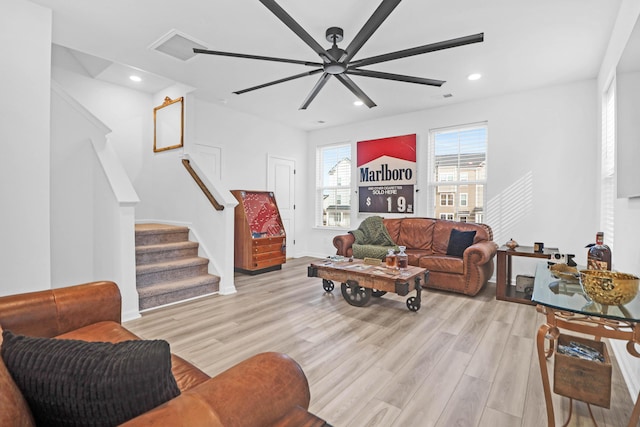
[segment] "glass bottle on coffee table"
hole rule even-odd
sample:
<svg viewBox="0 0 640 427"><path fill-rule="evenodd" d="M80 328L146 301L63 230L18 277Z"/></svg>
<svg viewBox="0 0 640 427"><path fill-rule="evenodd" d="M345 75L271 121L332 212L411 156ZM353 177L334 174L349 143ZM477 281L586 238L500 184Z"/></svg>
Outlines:
<svg viewBox="0 0 640 427"><path fill-rule="evenodd" d="M393 249L389 249L386 258L386 267L392 269L396 269L397 267L397 258L395 254Z"/></svg>
<svg viewBox="0 0 640 427"><path fill-rule="evenodd" d="M399 246L399 248L400 252L396 255L398 269L403 270L407 270L408 268L408 256L405 252L406 248L405 246Z"/></svg>

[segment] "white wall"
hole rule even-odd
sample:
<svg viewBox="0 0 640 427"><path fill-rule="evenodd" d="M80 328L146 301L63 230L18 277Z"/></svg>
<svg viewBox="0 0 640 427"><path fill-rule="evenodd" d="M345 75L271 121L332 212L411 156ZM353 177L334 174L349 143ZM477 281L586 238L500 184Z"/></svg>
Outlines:
<svg viewBox="0 0 640 427"><path fill-rule="evenodd" d="M630 199L616 199L614 210L614 245L612 249L612 261L614 269L635 274L640 274L640 248L638 244L640 237L640 230L638 226L638 218L640 218L640 198ZM599 73L596 97L600 108L600 98L616 72L616 67L626 46L628 39L640 17L640 3L636 0L623 0L609 44ZM640 360L629 355L626 350L624 341L610 341L617 359L627 382L631 396L635 401L640 391Z"/></svg>
<svg viewBox="0 0 640 427"><path fill-rule="evenodd" d="M151 171L150 161L153 145L153 95L94 79L86 71L76 60L64 50L54 45L55 52L51 77L62 86L66 92L110 128L109 143L115 150L123 165L141 200L140 204L136 207L136 214L145 217L152 207L147 205L144 197L153 183L149 178Z"/></svg>
<svg viewBox="0 0 640 427"><path fill-rule="evenodd" d="M51 11L24 0L3 0L0 4L0 56L2 60L0 86L0 140L2 144L2 155L0 159L0 222L3 226L0 254L0 295L50 288L51 264L50 260L49 189L50 55L52 23Z"/></svg>
<svg viewBox="0 0 640 427"><path fill-rule="evenodd" d="M93 196L95 187L94 180L94 171L100 168L90 138L105 140L105 133L92 123L84 119L79 111L71 107L60 93L52 90L51 165L50 183L51 197L51 282L53 288L68 286L95 280L94 271L94 209Z"/></svg>
<svg viewBox="0 0 640 427"><path fill-rule="evenodd" d="M309 185L313 186L314 181L308 182L307 146L305 133L274 122L267 121L251 115L233 111L225 107L196 99L193 137L195 142L202 145L221 148L221 161L222 185L231 190L238 189L262 191L267 190L267 162L269 154L294 159L299 170L295 176L296 222L296 246L290 243L287 248L287 256L292 257L305 255L303 244L307 237L308 231L304 218L311 214L305 207Z"/></svg>
<svg viewBox="0 0 640 427"><path fill-rule="evenodd" d="M585 244L592 240L597 227L596 201L593 195L597 184L595 173L597 138L597 108L594 96L596 81L584 81L576 83L545 88L407 114L380 120L310 132L307 178L312 186L315 172L313 166L316 146L347 141L351 141L354 155L356 141L417 133L418 177L418 192L416 202L416 216L427 216L426 158L429 129L486 121L488 125L488 168L486 222L493 228L496 242L502 244L512 237L522 245L532 245L534 241L541 241L550 247L559 247L562 251L576 254L578 261L586 262ZM332 238L340 231L312 229L307 250L314 255L323 256L334 253ZM314 194L309 192L305 201L312 208L314 201ZM533 273L534 265L521 267L531 269L526 273ZM312 218L308 218L307 225L312 228ZM361 217L350 228L356 228Z"/></svg>

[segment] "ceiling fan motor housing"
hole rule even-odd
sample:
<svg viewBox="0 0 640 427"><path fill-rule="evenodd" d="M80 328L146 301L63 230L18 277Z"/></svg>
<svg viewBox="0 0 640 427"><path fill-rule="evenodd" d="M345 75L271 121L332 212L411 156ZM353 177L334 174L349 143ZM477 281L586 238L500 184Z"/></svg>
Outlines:
<svg viewBox="0 0 640 427"><path fill-rule="evenodd" d="M344 33L342 28L336 27L331 27L326 30L326 40L335 44L336 43L341 42L343 39L343 35Z"/></svg>

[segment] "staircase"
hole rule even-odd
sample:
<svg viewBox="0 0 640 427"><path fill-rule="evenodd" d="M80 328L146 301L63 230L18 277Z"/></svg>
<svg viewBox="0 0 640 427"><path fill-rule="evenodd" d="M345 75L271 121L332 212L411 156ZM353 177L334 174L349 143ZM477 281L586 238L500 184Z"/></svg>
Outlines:
<svg viewBox="0 0 640 427"><path fill-rule="evenodd" d="M213 293L218 291L220 278L207 273L209 260L198 256L198 248L199 244L188 240L189 227L160 224L136 224L135 229L136 259L136 284L139 297L139 309L144 310L188 299Z"/></svg>

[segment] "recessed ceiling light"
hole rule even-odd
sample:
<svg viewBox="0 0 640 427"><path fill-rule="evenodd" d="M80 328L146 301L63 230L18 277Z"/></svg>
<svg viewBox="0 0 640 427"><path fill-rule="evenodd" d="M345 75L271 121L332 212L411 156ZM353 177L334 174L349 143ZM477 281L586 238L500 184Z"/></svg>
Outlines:
<svg viewBox="0 0 640 427"><path fill-rule="evenodd" d="M129 79L135 82L141 82L142 80L142 78L136 75L132 75L128 78L131 78Z"/></svg>
<svg viewBox="0 0 640 427"><path fill-rule="evenodd" d="M359 100L357 100L353 102L353 105L358 106L360 106L364 105L363 101Z"/></svg>
<svg viewBox="0 0 640 427"><path fill-rule="evenodd" d="M477 73L472 73L474 74L470 74L467 78L472 81L478 80L482 77L481 74Z"/></svg>

